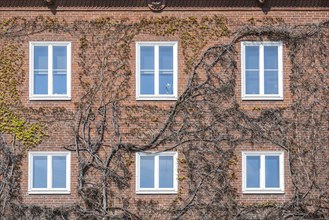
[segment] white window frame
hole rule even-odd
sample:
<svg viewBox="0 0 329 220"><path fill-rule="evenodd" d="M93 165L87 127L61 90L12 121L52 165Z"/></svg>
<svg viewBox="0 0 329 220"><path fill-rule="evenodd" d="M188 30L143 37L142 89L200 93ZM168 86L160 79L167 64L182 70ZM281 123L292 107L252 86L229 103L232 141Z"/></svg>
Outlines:
<svg viewBox="0 0 329 220"><path fill-rule="evenodd" d="M280 151L243 151L242 154L242 192L245 194L283 194L284 192L284 152ZM277 188L266 188L265 185L265 156L279 156L279 166L280 174L279 172L280 180L280 186ZM259 156L260 158L260 187L258 188L247 188L246 185L247 181L246 168L246 157L248 156Z"/></svg>
<svg viewBox="0 0 329 220"><path fill-rule="evenodd" d="M169 41L167 42L136 42L136 100L177 100L178 95L178 43ZM154 90L155 94L154 95L148 94L149 95L144 95L140 94L140 47L143 46L154 46L155 48L155 52L154 56L155 61L154 66L155 64L155 69L154 82L155 80ZM159 94L159 46L173 46L173 94L168 95L164 94Z"/></svg>
<svg viewBox="0 0 329 220"><path fill-rule="evenodd" d="M241 92L242 100L283 100L283 49L282 42L257 42L245 41L241 43L241 80ZM264 94L264 46L278 46L278 94ZM248 46L260 46L259 61L259 83L260 89L259 87L260 94L246 94L246 76L245 78L246 71L245 62L246 58L245 47Z"/></svg>
<svg viewBox="0 0 329 220"><path fill-rule="evenodd" d="M178 156L178 152L164 152L160 153L144 152L138 152L140 153L136 153L136 194L177 194L178 192L178 160L177 162ZM140 156L155 156L154 161L155 165L154 172L154 188L141 188L140 185ZM174 174L173 181L173 188L159 188L159 156L173 156L173 161L174 165L173 166L173 176Z"/></svg>
<svg viewBox="0 0 329 220"><path fill-rule="evenodd" d="M28 194L70 194L71 180L70 181L71 173L71 152L67 151L63 152L51 151L46 151L42 152L40 151L36 152L34 151L30 151L29 153L28 168ZM53 188L51 187L52 181L52 156L66 156L66 188ZM33 157L36 156L47 156L47 188L33 188Z"/></svg>
<svg viewBox="0 0 329 220"><path fill-rule="evenodd" d="M29 100L71 100L71 67L72 63L71 62L71 42L52 42L40 41L36 42L32 41L33 42L29 42ZM67 46L67 83L66 88L67 86L67 94L53 94L53 64L52 66L53 58L53 46ZM34 46L48 46L48 94L34 94Z"/></svg>

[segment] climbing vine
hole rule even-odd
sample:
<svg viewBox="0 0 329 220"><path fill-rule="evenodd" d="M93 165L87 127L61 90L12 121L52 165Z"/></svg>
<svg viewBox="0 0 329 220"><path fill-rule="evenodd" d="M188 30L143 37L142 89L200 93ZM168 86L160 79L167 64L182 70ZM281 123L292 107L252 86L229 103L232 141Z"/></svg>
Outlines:
<svg viewBox="0 0 329 220"><path fill-rule="evenodd" d="M89 21L80 20L71 22L41 16L34 19L14 18L0 21L0 40L5 46L0 51L0 215L7 219L28 218L68 219L73 216L83 219L123 218L128 219L188 219L192 218L221 219L287 219L324 218L328 217L329 181L328 141L329 117L329 76L328 72L329 22L295 26L287 24L281 19L269 18L261 21L251 18L243 25L229 25L229 21L222 16L181 18L171 17L145 18L135 22L125 19L101 18ZM23 103L20 90L27 74L23 67L27 51L21 48L35 35L42 33L68 36L78 41L77 62L78 66L76 74L79 84L73 109L49 107L27 107ZM21 177L20 166L27 149L34 148L42 142L53 127L68 126L72 132L72 143L62 147L73 152L78 162L77 186L80 200L71 206L51 208L22 203L19 181ZM135 102L133 83L135 79L131 62L132 44L144 35L178 39L181 46L185 68L179 71L186 79L178 100L167 105ZM241 102L238 95L237 80L240 73L238 67L239 55L238 51L239 43L244 40L270 40L283 42L288 65L284 73L289 75L289 92L291 99L280 104L251 106ZM244 205L236 188L238 164L241 149L246 145L261 146L273 146L284 151L287 156L288 179L291 195L281 202L269 201ZM155 200L134 196L133 187L134 153L143 151L179 151L179 193L164 205Z"/></svg>

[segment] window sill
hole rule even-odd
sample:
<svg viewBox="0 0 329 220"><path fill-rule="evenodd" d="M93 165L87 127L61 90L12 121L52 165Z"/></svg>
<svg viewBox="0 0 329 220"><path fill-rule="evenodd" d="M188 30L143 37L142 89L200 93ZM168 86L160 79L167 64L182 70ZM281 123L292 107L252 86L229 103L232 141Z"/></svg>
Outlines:
<svg viewBox="0 0 329 220"><path fill-rule="evenodd" d="M141 191L136 191L136 194L141 195L156 194L177 194L178 192L174 190L167 190L169 191L161 190L143 190Z"/></svg>
<svg viewBox="0 0 329 220"><path fill-rule="evenodd" d="M71 99L71 97L67 96L30 96L29 99L31 101L57 101L55 100L60 101L70 101Z"/></svg>
<svg viewBox="0 0 329 220"><path fill-rule="evenodd" d="M247 190L242 192L244 194L283 194L285 193L284 190Z"/></svg>
<svg viewBox="0 0 329 220"><path fill-rule="evenodd" d="M48 195L53 194L60 195L69 194L72 192L68 191L58 190L60 191L52 190L43 190L37 191L39 190L32 190L34 191L29 191L28 194L31 195Z"/></svg>
<svg viewBox="0 0 329 220"><path fill-rule="evenodd" d="M285 99L281 96L242 96L242 98L240 99L247 101L282 101Z"/></svg>
<svg viewBox="0 0 329 220"><path fill-rule="evenodd" d="M157 96L147 96L143 97L136 97L136 100L139 101L177 101L178 98L174 96L163 96L165 97Z"/></svg>

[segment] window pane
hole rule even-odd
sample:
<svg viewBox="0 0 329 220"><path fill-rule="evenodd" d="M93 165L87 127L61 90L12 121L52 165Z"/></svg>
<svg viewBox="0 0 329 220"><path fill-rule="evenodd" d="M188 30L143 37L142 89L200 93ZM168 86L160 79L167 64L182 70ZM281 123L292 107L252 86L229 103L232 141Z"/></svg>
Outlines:
<svg viewBox="0 0 329 220"><path fill-rule="evenodd" d="M246 94L259 94L259 71L246 71Z"/></svg>
<svg viewBox="0 0 329 220"><path fill-rule="evenodd" d="M154 94L154 47L152 46L142 46L140 49L140 75L140 94Z"/></svg>
<svg viewBox="0 0 329 220"><path fill-rule="evenodd" d="M246 187L249 188L259 188L260 186L260 157L258 156L247 156L246 159L246 179L247 177L246 183Z"/></svg>
<svg viewBox="0 0 329 220"><path fill-rule="evenodd" d="M67 47L65 46L53 46L53 69L67 69Z"/></svg>
<svg viewBox="0 0 329 220"><path fill-rule="evenodd" d="M45 70L48 69L48 46L34 46L34 69L41 69Z"/></svg>
<svg viewBox="0 0 329 220"><path fill-rule="evenodd" d="M280 179L279 160L279 156L265 156L265 186L269 188L273 187L276 188L280 187L280 183L279 185Z"/></svg>
<svg viewBox="0 0 329 220"><path fill-rule="evenodd" d="M264 68L267 69L278 69L278 47L276 46L264 46Z"/></svg>
<svg viewBox="0 0 329 220"><path fill-rule="evenodd" d="M34 46L34 94L48 94L48 46Z"/></svg>
<svg viewBox="0 0 329 220"><path fill-rule="evenodd" d="M278 94L278 71L265 71L264 74L264 93L267 94Z"/></svg>
<svg viewBox="0 0 329 220"><path fill-rule="evenodd" d="M159 49L159 69L160 67L159 74L160 72L159 81L159 94L173 94L173 47L171 46L160 46Z"/></svg>
<svg viewBox="0 0 329 220"><path fill-rule="evenodd" d="M160 70L172 70L173 68L173 47L171 46L160 46L159 49L159 66Z"/></svg>
<svg viewBox="0 0 329 220"><path fill-rule="evenodd" d="M67 92L67 78L66 71L54 71L53 78L53 93L56 94L66 94Z"/></svg>
<svg viewBox="0 0 329 220"><path fill-rule="evenodd" d="M160 72L159 79L159 93L162 94L173 94L173 75L171 71L171 74L167 74L166 72ZM166 74L161 74L161 73L165 73Z"/></svg>
<svg viewBox="0 0 329 220"><path fill-rule="evenodd" d="M33 156L33 188L47 188L47 156Z"/></svg>
<svg viewBox="0 0 329 220"><path fill-rule="evenodd" d="M143 74L142 70L141 72L140 87L140 93L143 94L154 94L154 72L153 72L150 74Z"/></svg>
<svg viewBox="0 0 329 220"><path fill-rule="evenodd" d="M48 72L42 71L34 71L34 94L48 94Z"/></svg>
<svg viewBox="0 0 329 220"><path fill-rule="evenodd" d="M154 156L140 156L140 187L143 188L154 188Z"/></svg>
<svg viewBox="0 0 329 220"><path fill-rule="evenodd" d="M66 156L53 156L52 159L52 187L55 188L66 188Z"/></svg>
<svg viewBox="0 0 329 220"><path fill-rule="evenodd" d="M159 187L162 188L173 188L173 168L174 170L173 161L173 156L159 156Z"/></svg>
<svg viewBox="0 0 329 220"><path fill-rule="evenodd" d="M140 68L143 70L147 69L151 69L154 70L154 47L152 46L141 46L140 49Z"/></svg>
<svg viewBox="0 0 329 220"><path fill-rule="evenodd" d="M246 46L245 48L246 52L245 57L246 55L246 69L259 69L259 46Z"/></svg>

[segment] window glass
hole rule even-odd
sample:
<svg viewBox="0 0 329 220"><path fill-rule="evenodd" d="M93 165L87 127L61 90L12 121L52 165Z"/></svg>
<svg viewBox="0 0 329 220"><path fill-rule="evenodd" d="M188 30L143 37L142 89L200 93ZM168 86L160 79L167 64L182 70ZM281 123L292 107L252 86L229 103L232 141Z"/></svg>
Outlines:
<svg viewBox="0 0 329 220"><path fill-rule="evenodd" d="M280 186L280 179L279 160L279 156L265 156L265 176L266 174L265 183L265 187L272 188L279 188Z"/></svg>
<svg viewBox="0 0 329 220"><path fill-rule="evenodd" d="M265 66L264 75L264 93L267 94L277 94L279 93L278 84L278 47L276 46L264 46L264 68Z"/></svg>
<svg viewBox="0 0 329 220"><path fill-rule="evenodd" d="M257 70L259 69L259 46L246 46L245 50L246 50L245 54L246 58L246 69L250 69Z"/></svg>
<svg viewBox="0 0 329 220"><path fill-rule="evenodd" d="M48 72L46 71L36 71L35 69L34 74L34 94L48 94Z"/></svg>
<svg viewBox="0 0 329 220"><path fill-rule="evenodd" d="M66 156L53 156L52 159L52 187L55 188L66 188Z"/></svg>
<svg viewBox="0 0 329 220"><path fill-rule="evenodd" d="M34 156L33 159L33 188L47 188L47 156Z"/></svg>
<svg viewBox="0 0 329 220"><path fill-rule="evenodd" d="M140 86L141 94L147 95L148 94L154 94L154 72L146 72L144 70L142 74L141 72L141 79Z"/></svg>
<svg viewBox="0 0 329 220"><path fill-rule="evenodd" d="M67 68L67 47L65 46L53 46L53 69L59 69L66 70Z"/></svg>
<svg viewBox="0 0 329 220"><path fill-rule="evenodd" d="M246 174L247 180L246 184L247 188L259 188L260 186L260 157L258 156L247 156L246 159L247 160L246 169L247 173Z"/></svg>
<svg viewBox="0 0 329 220"><path fill-rule="evenodd" d="M160 65L159 74L159 93L162 94L173 94L173 47L171 46L160 46L159 49L159 67Z"/></svg>
<svg viewBox="0 0 329 220"><path fill-rule="evenodd" d="M140 49L140 93L143 94L154 94L154 47L152 46L141 46Z"/></svg>
<svg viewBox="0 0 329 220"><path fill-rule="evenodd" d="M140 187L143 188L154 188L154 156L140 156Z"/></svg>
<svg viewBox="0 0 329 220"><path fill-rule="evenodd" d="M48 68L48 46L34 46L34 69L37 70L47 70Z"/></svg>
<svg viewBox="0 0 329 220"><path fill-rule="evenodd" d="M278 68L278 47L276 46L264 46L264 68L267 69L272 69L277 70Z"/></svg>
<svg viewBox="0 0 329 220"><path fill-rule="evenodd" d="M154 70L154 46L141 46L140 49L140 61L141 61L140 65L142 70Z"/></svg>
<svg viewBox="0 0 329 220"><path fill-rule="evenodd" d="M259 94L259 71L248 71L247 69L246 74L246 94Z"/></svg>
<svg viewBox="0 0 329 220"><path fill-rule="evenodd" d="M172 71L173 69L173 47L171 46L159 46L159 63L160 71L163 70L168 70Z"/></svg>
<svg viewBox="0 0 329 220"><path fill-rule="evenodd" d="M173 74L167 74L163 73L165 74L160 74L159 83L159 93L162 94L173 94Z"/></svg>
<svg viewBox="0 0 329 220"><path fill-rule="evenodd" d="M54 69L53 76L53 94L67 94L67 77L66 72L62 71L55 71Z"/></svg>
<svg viewBox="0 0 329 220"><path fill-rule="evenodd" d="M267 94L278 94L278 89L279 91L278 84L278 71L273 70L275 71L265 71L264 74L264 93Z"/></svg>
<svg viewBox="0 0 329 220"><path fill-rule="evenodd" d="M246 77L245 75L246 81L246 94L259 94L259 46L246 46Z"/></svg>
<svg viewBox="0 0 329 220"><path fill-rule="evenodd" d="M159 187L162 188L173 188L173 168L174 170L173 163L173 156L160 156L159 159Z"/></svg>
<svg viewBox="0 0 329 220"><path fill-rule="evenodd" d="M47 94L48 92L48 47L46 46L35 46L34 49L34 94Z"/></svg>
<svg viewBox="0 0 329 220"><path fill-rule="evenodd" d="M53 93L56 94L66 94L67 92L67 47L65 46L54 46L53 49Z"/></svg>

